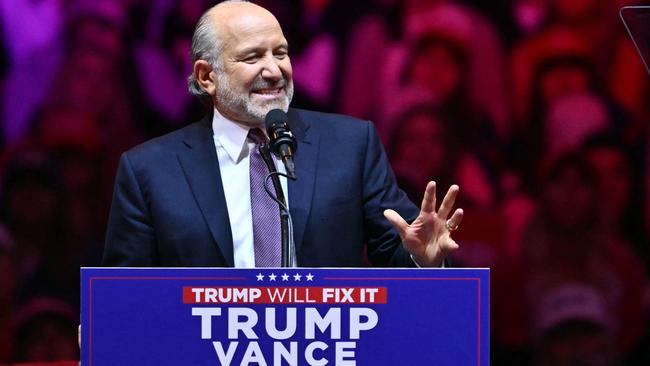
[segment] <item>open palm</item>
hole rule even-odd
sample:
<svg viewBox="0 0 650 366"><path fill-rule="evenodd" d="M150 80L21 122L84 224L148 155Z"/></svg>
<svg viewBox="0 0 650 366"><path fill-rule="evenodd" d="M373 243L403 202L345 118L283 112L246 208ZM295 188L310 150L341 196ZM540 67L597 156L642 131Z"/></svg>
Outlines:
<svg viewBox="0 0 650 366"><path fill-rule="evenodd" d="M450 187L443 200L437 212L436 208L436 182L428 182L422 202L420 214L410 225L394 210L384 210L384 215L398 230L405 248L413 257L417 264L423 267L433 267L442 265L444 258L460 246L451 238L451 231L455 230L461 222L463 217L463 210L459 208L449 217L460 188L456 184Z"/></svg>

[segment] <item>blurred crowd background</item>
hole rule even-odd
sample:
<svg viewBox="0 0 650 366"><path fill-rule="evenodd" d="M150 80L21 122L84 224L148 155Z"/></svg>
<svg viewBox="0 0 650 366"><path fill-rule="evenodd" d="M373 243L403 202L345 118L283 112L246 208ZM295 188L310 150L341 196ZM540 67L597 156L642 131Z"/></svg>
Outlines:
<svg viewBox="0 0 650 366"><path fill-rule="evenodd" d="M257 0L280 20L289 41L296 89L293 106L352 115L375 122L401 187L418 203L428 179L438 180L441 193L453 183L461 185L460 205L467 215L457 236L462 248L453 257L454 266L492 268L491 351L493 365L649 365L650 357L648 276L650 267L650 170L649 155L650 79L617 13L620 6L636 4L628 0ZM195 21L215 0L4 0L0 2L0 174L0 363L78 359L79 266L99 266L117 159L123 150L199 119L207 110L187 92L186 79L191 70L189 49Z"/></svg>

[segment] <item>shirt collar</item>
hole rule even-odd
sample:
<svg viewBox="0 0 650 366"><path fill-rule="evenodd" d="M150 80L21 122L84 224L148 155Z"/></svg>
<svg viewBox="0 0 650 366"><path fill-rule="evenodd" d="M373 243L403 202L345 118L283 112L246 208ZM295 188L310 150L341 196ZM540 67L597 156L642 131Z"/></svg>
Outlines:
<svg viewBox="0 0 650 366"><path fill-rule="evenodd" d="M234 163L239 163L239 161L249 153L249 148L247 142L246 144L248 132L250 128L237 123L220 114L218 110L215 107L213 116L212 125L213 132L216 145L222 147Z"/></svg>

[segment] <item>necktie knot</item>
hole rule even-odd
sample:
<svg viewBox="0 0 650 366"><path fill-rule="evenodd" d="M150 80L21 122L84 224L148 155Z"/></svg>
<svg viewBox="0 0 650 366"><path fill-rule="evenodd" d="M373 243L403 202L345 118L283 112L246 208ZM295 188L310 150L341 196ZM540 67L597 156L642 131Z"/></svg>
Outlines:
<svg viewBox="0 0 650 366"><path fill-rule="evenodd" d="M256 145L267 145L268 143L268 139L267 137L261 129L257 128L254 128L249 130L248 134L248 138L252 140Z"/></svg>

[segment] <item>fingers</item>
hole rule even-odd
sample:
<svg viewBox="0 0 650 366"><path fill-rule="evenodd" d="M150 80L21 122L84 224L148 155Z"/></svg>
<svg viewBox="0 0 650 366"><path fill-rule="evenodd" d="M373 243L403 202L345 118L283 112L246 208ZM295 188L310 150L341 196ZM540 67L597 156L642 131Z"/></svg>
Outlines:
<svg viewBox="0 0 650 366"><path fill-rule="evenodd" d="M460 224L462 221L464 213L462 209L458 208L454 212L451 217L447 220L447 226L453 228L457 228Z"/></svg>
<svg viewBox="0 0 650 366"><path fill-rule="evenodd" d="M421 205L421 211L428 213L434 212L436 203L436 184L434 181L430 181L426 186L423 198Z"/></svg>
<svg viewBox="0 0 650 366"><path fill-rule="evenodd" d="M408 223L395 211L390 209L384 211L384 215L389 222L398 230L399 233L402 238L404 233L408 227Z"/></svg>
<svg viewBox="0 0 650 366"><path fill-rule="evenodd" d="M459 187L455 184L450 187L445 196L437 213L438 217L444 220L446 220L453 207L454 203L459 191Z"/></svg>

